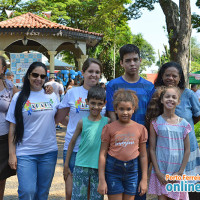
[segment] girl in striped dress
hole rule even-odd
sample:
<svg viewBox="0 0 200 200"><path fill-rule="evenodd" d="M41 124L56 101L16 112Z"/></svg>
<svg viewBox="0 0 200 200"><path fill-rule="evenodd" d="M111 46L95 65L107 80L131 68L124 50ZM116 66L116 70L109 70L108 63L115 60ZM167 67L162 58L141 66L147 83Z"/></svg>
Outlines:
<svg viewBox="0 0 200 200"><path fill-rule="evenodd" d="M151 160L153 165L152 172L150 178L148 194L157 194L159 200L176 199L176 200L181 199L185 200L189 199L187 192L181 192L167 191L166 187L165 187L167 183L174 183L167 180L166 181L165 174L174 175L181 175L183 174L190 155L190 147L189 136L188 134L192 129L189 123L184 119L179 117L175 114L175 110L176 106L180 103L180 90L175 87L162 87L157 90L153 96L148 109L147 114L147 120L150 124L150 152Z"/></svg>

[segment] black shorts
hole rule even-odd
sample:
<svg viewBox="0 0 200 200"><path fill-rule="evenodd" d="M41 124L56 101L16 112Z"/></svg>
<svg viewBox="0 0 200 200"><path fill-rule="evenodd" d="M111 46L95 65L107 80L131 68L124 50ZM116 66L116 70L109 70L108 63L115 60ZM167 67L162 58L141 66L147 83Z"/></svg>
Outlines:
<svg viewBox="0 0 200 200"><path fill-rule="evenodd" d="M5 135L1 136L0 137L0 180L3 180L11 176L16 175L16 171L10 168L10 166L8 164L9 153L8 146L8 134Z"/></svg>

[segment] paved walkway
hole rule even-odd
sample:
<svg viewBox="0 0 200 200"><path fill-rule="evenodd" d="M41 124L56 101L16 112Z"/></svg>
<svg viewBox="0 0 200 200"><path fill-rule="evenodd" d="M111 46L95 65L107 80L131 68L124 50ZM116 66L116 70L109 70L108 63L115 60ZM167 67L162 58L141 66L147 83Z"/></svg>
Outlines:
<svg viewBox="0 0 200 200"><path fill-rule="evenodd" d="M62 159L63 153L63 148L65 133L66 129L64 128L62 129L57 131L58 152L58 158L55 173L52 183L49 196L49 200L65 200L65 193L63 175L63 157ZM17 200L17 191L18 185L17 178L18 177L14 176L7 179L6 188L4 198L4 200ZM154 196L152 196L148 195L147 199L151 199L155 200ZM107 200L107 197L105 196L104 200Z"/></svg>

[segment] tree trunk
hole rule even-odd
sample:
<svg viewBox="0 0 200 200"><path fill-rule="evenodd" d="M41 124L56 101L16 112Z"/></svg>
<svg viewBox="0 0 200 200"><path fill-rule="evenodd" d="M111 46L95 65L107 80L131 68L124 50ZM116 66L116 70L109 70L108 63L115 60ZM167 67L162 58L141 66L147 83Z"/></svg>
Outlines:
<svg viewBox="0 0 200 200"><path fill-rule="evenodd" d="M164 13L166 20L167 29L169 42L170 52L170 60L173 61L178 62L182 66L184 73L186 81L186 83L188 83L189 61L189 54L190 40L192 28L191 25L191 15L190 0L179 0L179 7L171 0L159 0L160 5Z"/></svg>

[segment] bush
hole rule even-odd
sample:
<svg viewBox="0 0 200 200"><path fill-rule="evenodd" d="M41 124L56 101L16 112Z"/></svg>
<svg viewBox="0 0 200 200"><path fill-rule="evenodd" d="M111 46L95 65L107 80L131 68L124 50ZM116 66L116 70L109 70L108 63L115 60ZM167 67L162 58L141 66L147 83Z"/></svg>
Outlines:
<svg viewBox="0 0 200 200"><path fill-rule="evenodd" d="M198 123L194 125L195 134L197 139L197 141L200 145L200 122L198 122Z"/></svg>

